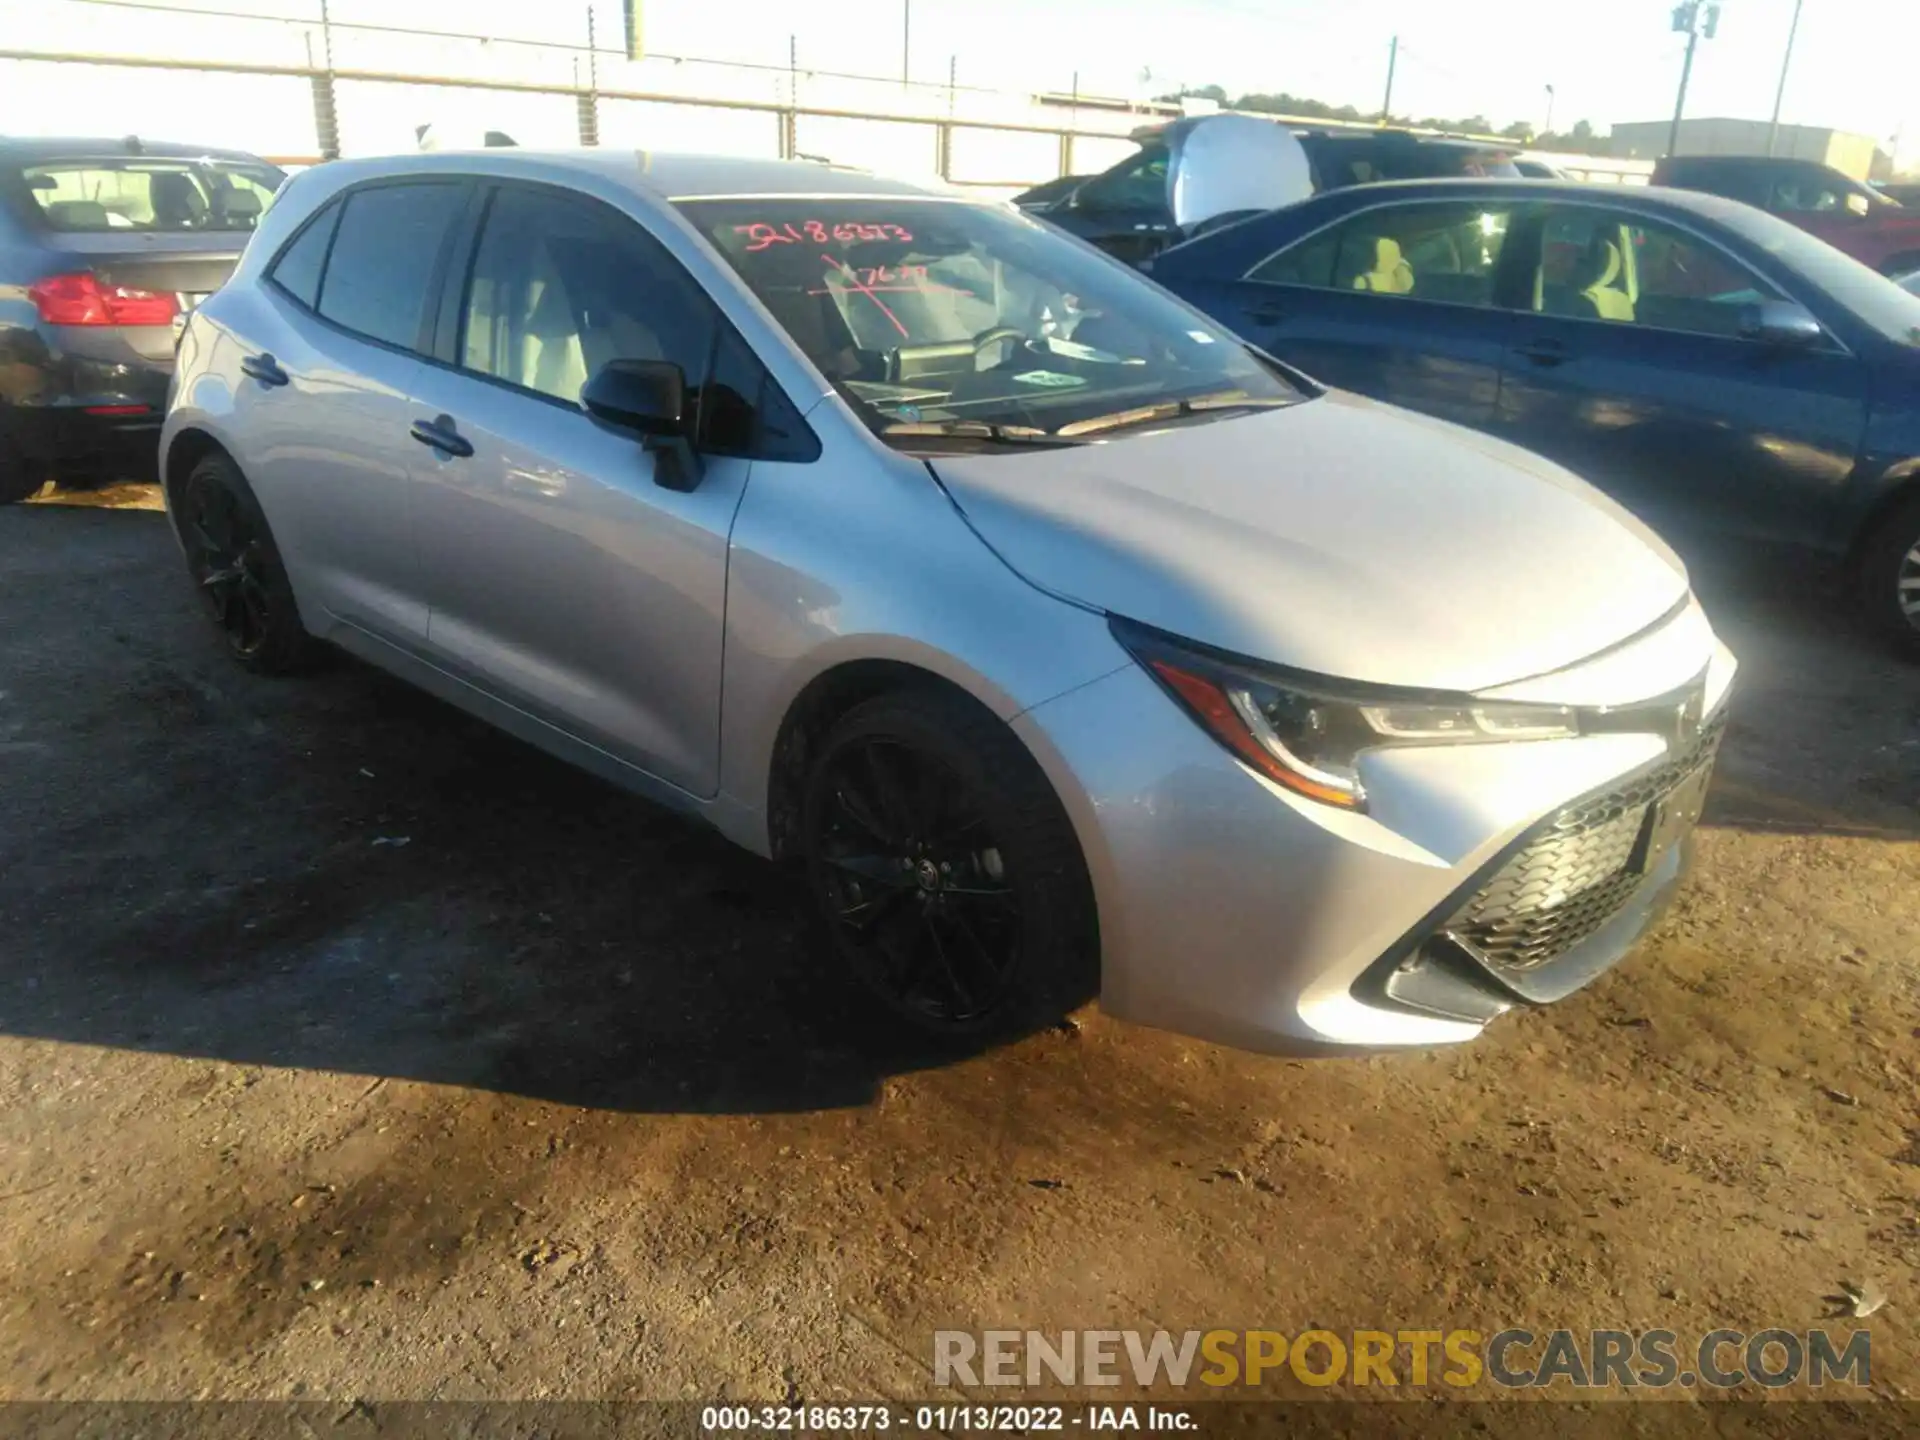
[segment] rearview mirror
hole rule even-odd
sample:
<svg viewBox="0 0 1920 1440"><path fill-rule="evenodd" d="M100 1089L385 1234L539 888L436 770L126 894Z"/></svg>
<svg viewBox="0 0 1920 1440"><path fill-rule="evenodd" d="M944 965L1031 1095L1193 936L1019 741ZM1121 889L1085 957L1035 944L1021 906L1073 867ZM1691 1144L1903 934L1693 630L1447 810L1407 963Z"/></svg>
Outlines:
<svg viewBox="0 0 1920 1440"><path fill-rule="evenodd" d="M700 461L690 442L684 373L678 365L667 361L612 360L595 373L581 389L580 403L590 416L604 424L639 434L644 448L656 455L656 481L667 489L692 490L700 478Z"/></svg>
<svg viewBox="0 0 1920 1440"><path fill-rule="evenodd" d="M1770 300L1747 306L1742 314L1741 333L1743 338L1782 348L1805 348L1818 344L1826 335L1819 322L1801 306L1791 301Z"/></svg>

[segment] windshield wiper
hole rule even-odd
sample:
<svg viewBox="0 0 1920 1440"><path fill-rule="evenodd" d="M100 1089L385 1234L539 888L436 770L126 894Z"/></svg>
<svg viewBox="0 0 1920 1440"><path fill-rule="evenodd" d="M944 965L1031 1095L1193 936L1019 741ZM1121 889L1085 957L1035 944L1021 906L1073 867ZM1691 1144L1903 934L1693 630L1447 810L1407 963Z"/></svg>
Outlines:
<svg viewBox="0 0 1920 1440"><path fill-rule="evenodd" d="M1298 403L1298 397L1253 397L1240 392L1224 393L1161 403L1092 417L1062 426L1054 433L1060 437L1076 437L1154 421L1227 410L1281 408Z"/></svg>
<svg viewBox="0 0 1920 1440"><path fill-rule="evenodd" d="M878 432L885 438L909 438L916 437L986 441L1010 445L1060 446L1087 443L1070 437L1064 432L1056 433L1032 426L999 424L974 420L928 422L896 422L885 426Z"/></svg>

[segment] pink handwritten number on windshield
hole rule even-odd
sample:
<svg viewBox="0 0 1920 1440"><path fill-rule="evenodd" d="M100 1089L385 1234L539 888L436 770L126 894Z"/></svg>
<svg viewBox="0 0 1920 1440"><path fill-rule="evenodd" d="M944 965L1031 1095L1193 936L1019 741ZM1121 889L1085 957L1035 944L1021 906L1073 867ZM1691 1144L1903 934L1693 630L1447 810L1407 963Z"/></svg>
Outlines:
<svg viewBox="0 0 1920 1440"><path fill-rule="evenodd" d="M811 218L805 221L784 223L754 222L733 226L734 233L745 235L748 241L743 253L754 254L777 245L798 243L822 246L828 243L844 243L858 241L913 241L912 232L896 224L840 221L831 223Z"/></svg>

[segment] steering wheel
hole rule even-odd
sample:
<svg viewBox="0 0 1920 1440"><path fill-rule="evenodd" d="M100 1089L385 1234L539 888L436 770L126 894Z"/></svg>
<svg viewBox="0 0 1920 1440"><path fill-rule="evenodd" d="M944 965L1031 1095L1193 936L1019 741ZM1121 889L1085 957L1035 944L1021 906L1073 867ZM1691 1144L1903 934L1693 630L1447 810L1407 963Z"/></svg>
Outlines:
<svg viewBox="0 0 1920 1440"><path fill-rule="evenodd" d="M993 345L1010 341L1024 345L1028 338L1024 331L1015 327L1005 326L991 327L975 336L972 342L976 358Z"/></svg>

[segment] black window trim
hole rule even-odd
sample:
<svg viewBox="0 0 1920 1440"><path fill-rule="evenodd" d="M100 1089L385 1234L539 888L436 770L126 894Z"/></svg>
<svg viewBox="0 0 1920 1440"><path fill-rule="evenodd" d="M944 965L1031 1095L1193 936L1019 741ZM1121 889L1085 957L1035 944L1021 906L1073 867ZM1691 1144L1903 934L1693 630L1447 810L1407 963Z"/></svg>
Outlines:
<svg viewBox="0 0 1920 1440"><path fill-rule="evenodd" d="M367 191L386 188L453 185L471 191L472 177L460 174L426 172L373 179L341 189L315 210L277 250L263 273L277 292L310 318L344 336L416 360L427 360L437 324L443 274L471 197L463 200L445 234L429 276L421 324L412 345L397 344L351 328L327 316L320 310L340 225L351 197ZM314 306L308 306L275 280L273 274L286 252L307 229L331 210L336 216L322 265Z"/></svg>
<svg viewBox="0 0 1920 1440"><path fill-rule="evenodd" d="M461 177L473 183L474 193L451 231L454 242L434 286L434 320L427 332L429 347L416 357L435 367L542 403L587 420L582 405L464 365L466 316L480 245L495 200L503 191L523 191L577 202L602 211L644 236L682 276L702 300L714 323L699 386L703 388L711 379L723 331L731 331L762 371L761 394L752 398L756 413L764 409L767 388L777 389L802 429L796 447L807 455L767 455L762 445L744 451L695 443L699 453L720 458L761 459L779 463L810 463L823 453L818 437L754 346L738 331L708 291L662 240L647 227L605 200L568 185L481 174ZM704 428L704 412L696 420L696 434Z"/></svg>

